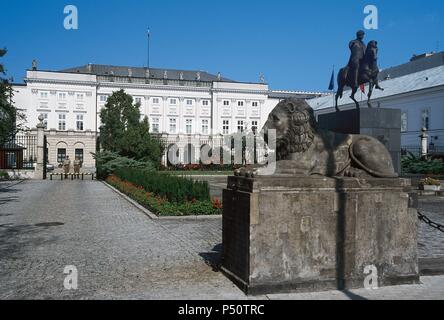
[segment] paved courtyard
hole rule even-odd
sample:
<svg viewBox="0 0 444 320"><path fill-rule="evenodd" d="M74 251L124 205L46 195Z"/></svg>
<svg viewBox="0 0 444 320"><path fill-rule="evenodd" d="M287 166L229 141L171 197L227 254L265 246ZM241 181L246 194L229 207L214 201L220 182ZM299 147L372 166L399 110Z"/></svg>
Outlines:
<svg viewBox="0 0 444 320"><path fill-rule="evenodd" d="M221 237L221 218L201 220L152 220L101 182L93 181L49 181L43 182L27 181L23 182L0 182L0 299L246 299L245 295L219 272L212 267L219 259ZM383 288L376 290L354 290L350 292L329 292L321 293L261 296L254 298L272 299L444 299L444 276L422 277L422 285ZM444 257L444 235L421 224L419 249L422 257ZM421 200L421 208L432 218L444 224L443 204L444 199ZM68 290L64 288L64 268L69 265L76 266L79 275L78 290Z"/></svg>

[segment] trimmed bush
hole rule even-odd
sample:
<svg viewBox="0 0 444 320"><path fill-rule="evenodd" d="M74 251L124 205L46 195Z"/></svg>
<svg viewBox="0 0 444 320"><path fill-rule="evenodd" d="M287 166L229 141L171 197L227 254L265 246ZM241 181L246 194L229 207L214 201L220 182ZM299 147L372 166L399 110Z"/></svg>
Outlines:
<svg viewBox="0 0 444 320"><path fill-rule="evenodd" d="M121 156L117 153L108 151L97 152L97 153L93 155L96 161L97 173L97 177L100 179L106 179L109 175L114 174L115 171L122 168L137 168L142 169L148 171L155 171L155 165L150 161L136 161L136 160Z"/></svg>
<svg viewBox="0 0 444 320"><path fill-rule="evenodd" d="M0 178L1 180L5 180L9 179L9 176L7 172L2 170L0 170Z"/></svg>
<svg viewBox="0 0 444 320"><path fill-rule="evenodd" d="M187 201L209 201L210 199L208 182L193 181L192 179L176 176L172 176L167 174L160 174L156 172L135 168L120 168L115 170L114 174L121 179L143 188L146 192L151 192L174 203L181 204Z"/></svg>
<svg viewBox="0 0 444 320"><path fill-rule="evenodd" d="M401 160L402 168L403 173L420 174L444 174L444 165L441 159L432 160L431 158L426 160L412 154L413 153L408 153L408 155L402 156Z"/></svg>

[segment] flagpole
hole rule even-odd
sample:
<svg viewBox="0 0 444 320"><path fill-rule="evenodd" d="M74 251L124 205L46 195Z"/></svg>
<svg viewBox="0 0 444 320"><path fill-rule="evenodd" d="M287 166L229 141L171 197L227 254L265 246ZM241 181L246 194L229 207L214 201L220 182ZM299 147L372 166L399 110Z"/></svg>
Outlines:
<svg viewBox="0 0 444 320"><path fill-rule="evenodd" d="M335 86L333 86L333 91L332 89L333 95L332 93L333 101L333 108L335 105ZM335 65L333 65L333 77L335 74Z"/></svg>
<svg viewBox="0 0 444 320"><path fill-rule="evenodd" d="M336 106L335 105L335 88L334 81L335 69L335 65L333 65L333 69L332 74L331 83L330 83L332 95L333 102L332 107Z"/></svg>
<svg viewBox="0 0 444 320"><path fill-rule="evenodd" d="M149 70L150 66L150 28L148 28L147 39L148 37L147 42L147 67Z"/></svg>

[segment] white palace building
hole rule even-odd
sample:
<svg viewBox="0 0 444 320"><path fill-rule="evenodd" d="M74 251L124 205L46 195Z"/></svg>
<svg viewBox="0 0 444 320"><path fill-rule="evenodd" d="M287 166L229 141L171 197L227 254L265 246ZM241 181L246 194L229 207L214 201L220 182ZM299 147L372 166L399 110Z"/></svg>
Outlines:
<svg viewBox="0 0 444 320"><path fill-rule="evenodd" d="M148 117L152 132L160 135L166 146L176 145L179 151L177 155L182 163L198 163L201 148L205 145L215 148L215 141L221 141L222 137L239 131L260 129L270 113L280 100L292 96L307 99L322 96L320 92L272 91L262 78L260 83L248 83L234 81L202 71L188 71L134 67L128 67L88 64L88 65L57 71L38 70L35 66L26 72L25 84L14 84L14 104L25 112L30 135L38 123L38 116L43 114L48 145L48 162L55 165L60 164L67 157L83 160L83 168L95 168L95 162L91 154L96 151L97 141L100 129L100 110L105 106L107 99L113 92L121 89L133 96L135 103L140 103L142 115ZM163 163L167 165L166 155Z"/></svg>

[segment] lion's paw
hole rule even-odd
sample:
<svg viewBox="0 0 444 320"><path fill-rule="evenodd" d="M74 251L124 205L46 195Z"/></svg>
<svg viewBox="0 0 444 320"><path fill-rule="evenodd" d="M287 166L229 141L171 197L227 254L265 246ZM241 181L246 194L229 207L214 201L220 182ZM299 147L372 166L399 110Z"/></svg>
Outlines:
<svg viewBox="0 0 444 320"><path fill-rule="evenodd" d="M241 177L252 178L256 176L258 171L258 168L247 167L243 167L234 171L235 176Z"/></svg>

